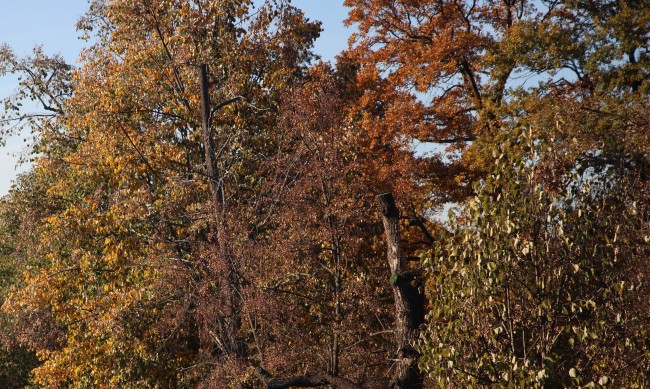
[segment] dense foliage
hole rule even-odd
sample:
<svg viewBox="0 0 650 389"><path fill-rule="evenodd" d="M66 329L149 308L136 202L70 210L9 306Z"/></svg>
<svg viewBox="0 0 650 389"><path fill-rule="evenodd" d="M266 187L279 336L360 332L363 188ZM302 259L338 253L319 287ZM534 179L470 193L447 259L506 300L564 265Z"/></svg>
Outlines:
<svg viewBox="0 0 650 389"><path fill-rule="evenodd" d="M492 171L456 222L453 235L433 252L424 256L428 271L427 287L431 304L427 327L423 333L421 366L443 386L464 387L487 385L497 387L573 387L587 384L622 387L643 387L647 385L648 357L647 344L650 312L647 304L648 286L645 280L648 272L649 240L648 190L639 186L640 171L597 171L578 168L558 178L559 187L553 188L544 180L542 167L556 157L526 132L493 149L498 158Z"/></svg>
<svg viewBox="0 0 650 389"><path fill-rule="evenodd" d="M0 47L0 73L21 77L15 94L5 99L0 122L0 139L30 130L34 135L28 155L34 165L0 202L0 387L138 387L271 388L322 386L344 388L648 386L650 366L648 287L650 244L650 128L648 112L648 25L650 10L646 1L573 1L345 0L358 33L334 64L316 63L312 46L321 28L287 0L93 0L77 26L95 42L83 52L78 70L36 48L32 56L17 58L8 46ZM401 288L427 312L415 349L401 345L403 303L390 289ZM375 195L394 192L400 212L401 241L384 240ZM408 381L398 375L401 365L420 366ZM455 207L446 220L432 217L444 205ZM44 111L31 114L22 104L31 99ZM386 247L402 268L387 264Z"/></svg>

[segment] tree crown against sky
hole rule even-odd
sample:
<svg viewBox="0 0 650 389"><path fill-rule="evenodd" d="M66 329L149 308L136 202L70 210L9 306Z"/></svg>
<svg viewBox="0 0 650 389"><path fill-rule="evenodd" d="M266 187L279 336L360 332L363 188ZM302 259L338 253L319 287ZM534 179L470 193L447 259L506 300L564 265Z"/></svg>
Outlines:
<svg viewBox="0 0 650 389"><path fill-rule="evenodd" d="M3 5L3 12L0 18L0 41L9 45L19 57L29 55L35 46L42 46L46 54L60 53L69 64L76 64L81 50L87 43L80 39L81 34L76 28L79 17L83 15L89 4L86 0L66 1L65 5L43 0L28 2L14 2ZM294 0L293 4L304 10L310 19L322 22L323 30L320 37L316 42L315 51L324 61L331 61L345 48L352 29L344 27L343 22L347 15L347 10L341 2L333 1L325 7L310 0ZM0 195L5 195L9 190L16 175L29 169L29 163L20 163L19 158L28 143L23 140L29 138L29 133L7 139L8 144L0 150ZM0 77L0 91L2 96L8 96L14 91L17 80L10 76ZM33 111L40 111L39 106L34 106Z"/></svg>

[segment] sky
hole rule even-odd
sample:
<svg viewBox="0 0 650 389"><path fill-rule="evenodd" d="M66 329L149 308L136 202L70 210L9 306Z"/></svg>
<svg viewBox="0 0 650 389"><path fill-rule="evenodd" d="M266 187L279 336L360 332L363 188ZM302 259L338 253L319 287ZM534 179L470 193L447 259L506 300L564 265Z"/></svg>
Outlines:
<svg viewBox="0 0 650 389"><path fill-rule="evenodd" d="M77 59L80 51L87 43L79 39L75 26L78 19L87 9L87 0L0 0L0 44L5 43L11 46L17 55L21 56L29 54L34 46L42 45L46 54L60 54L69 62L74 63ZM322 21L324 30L316 44L315 51L326 61L332 61L339 52L347 47L347 40L352 31L343 26L343 21L347 16L347 10L342 4L344 0L293 0L292 4L303 10L309 19ZM6 195L16 175L29 169L27 165L17 166L17 155L24 147L23 137L15 137L8 140L5 147L0 147L0 196ZM0 77L0 97L4 98L12 93L18 82L12 77Z"/></svg>

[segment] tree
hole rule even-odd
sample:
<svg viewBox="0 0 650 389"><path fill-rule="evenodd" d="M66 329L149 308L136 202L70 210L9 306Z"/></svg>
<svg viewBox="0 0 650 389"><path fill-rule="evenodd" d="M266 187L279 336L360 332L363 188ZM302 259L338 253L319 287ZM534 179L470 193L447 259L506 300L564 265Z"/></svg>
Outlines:
<svg viewBox="0 0 650 389"><path fill-rule="evenodd" d="M0 299L4 300L9 293L11 288L21 284L21 276L29 267L29 262L25 261L28 254L23 250L29 247L27 242L39 237L32 228L36 209L41 207L31 199L38 198L39 190L34 190L37 186L34 181L28 180L23 177L20 181L23 185L21 190L30 194L20 199L27 202L13 201L19 195L14 195L0 201ZM23 344L31 334L21 330L21 318L0 312L0 326L3 330L0 336L0 385L9 388L21 388L28 385L31 370L38 365L38 360L34 352Z"/></svg>
<svg viewBox="0 0 650 389"><path fill-rule="evenodd" d="M415 341L415 333L424 322L424 301L422 297L419 269L415 271L410 271L406 269L401 243L401 236L399 228L399 220L400 212L391 193L378 195L377 200L381 211L383 224L386 231L387 249L387 257L391 272L390 281L393 287L395 306L395 328L397 344L397 356L394 376L390 383L389 388L421 388L423 382L421 373L418 364L420 356L414 345Z"/></svg>
<svg viewBox="0 0 650 389"><path fill-rule="evenodd" d="M60 56L47 56L40 46L35 48L32 55L18 58L8 46L2 45L0 49L0 75L13 74L18 77L19 84L14 94L2 100L4 108L0 116L0 144L12 136L24 135L28 149L21 157L21 162L33 161L35 153L47 152L52 159L46 174L43 170L30 172L19 177L10 194L0 200L0 298L4 301L17 288L25 286L23 274L31 274L48 263L46 256L48 249L42 242L46 240L47 229L43 228L43 221L56 212L61 205L59 201L47 196L46 191L56 179L66 176L66 166L60 163L60 158L75 144L59 127L60 119L65 113L65 103L72 90L72 67L64 62ZM0 384L4 387L24 387L29 384L32 370L40 365L35 349L48 350L58 346L60 330L49 311L41 307L25 313L0 313L0 322L3 329L0 339ZM29 101L37 101L37 107L35 111Z"/></svg>
<svg viewBox="0 0 650 389"><path fill-rule="evenodd" d="M348 22L360 28L347 55L359 64L359 84L364 93L356 107L363 130L378 141L376 149L386 163L378 166L427 188L430 202L416 201L416 214L425 215L442 202L455 202L464 207L464 202L479 194L475 207L460 214L456 232L437 247L429 268L428 284L432 313L428 316L427 333L423 338L421 368L444 385L506 385L502 373L512 382L513 374L490 356L522 369L521 350L513 348L509 355L501 334L487 333L494 313L491 309L506 291L523 300L528 296L507 281L532 282L522 260L507 262L509 231L517 225L537 237L533 239L553 247L558 237L550 231L540 238L546 215L566 221L569 204L561 212L537 203L534 194L553 202L570 204L568 189L582 187L575 175L596 175L613 187L628 182L640 204L646 202L648 130L647 112L648 74L648 7L638 2L527 2L347 0L346 4L352 8ZM610 240L616 212L628 212L633 200L620 198L622 192L612 191L602 197L589 222L572 220L572 239L581 240L592 222L603 228L595 239ZM539 382L533 373L518 381L522 385L568 383L563 364L551 367L542 364ZM544 163L538 163L515 134L533 127L533 140L544 147ZM616 264L612 276L598 281L611 287L615 281L636 277L629 266ZM446 152L413 160L418 141ZM534 312L538 305L519 303L516 324L526 327L523 317ZM638 264L641 239L633 233L630 263ZM647 221L642 214L628 215L641 230ZM545 271L563 271L558 263L545 263ZM583 250L605 250L593 241ZM567 277L575 288L583 288L582 281ZM640 327L633 327L634 339L643 338ZM580 382L586 383L596 375L592 369ZM541 343L522 341L528 351ZM498 157L502 155L516 165L512 169ZM492 280L492 265L503 279ZM585 203L596 208L595 199L581 199ZM644 317L643 310L635 310L631 317ZM529 173L535 177L532 183L525 185ZM560 264L568 257L555 253ZM603 342L594 349L609 350ZM541 377L552 370L556 377ZM558 289L571 287L558 281ZM520 80L530 76L535 84ZM551 315L556 324L564 319Z"/></svg>
<svg viewBox="0 0 650 389"><path fill-rule="evenodd" d="M20 255L10 257L26 269L23 281L11 274L11 291L3 302L5 316L15 325L14 344L35 351L42 364L32 371L36 385L83 387L385 387L420 388L427 375L441 384L553 385L595 382L643 383L645 318L643 276L647 229L648 136L647 107L647 11L640 3L506 3L352 0L350 21L360 23L360 37L334 68L321 64L309 67L320 26L286 1L212 0L94 0L78 27L96 37L77 70L37 52L31 60L16 59L7 48L2 51L2 72L25 72L29 76L10 105L12 118L22 119L20 99L35 98L52 116L27 118L38 133L34 171L7 197L0 218L9 235L30 229L28 239L10 242ZM476 193L450 233L427 219L442 202L459 202ZM428 317L417 349L414 343L423 312L420 258L427 267ZM421 156L412 148L415 140L449 146L457 155ZM544 77L536 87L514 87L510 82L519 71ZM386 227L386 243L382 242L380 219Z"/></svg>
<svg viewBox="0 0 650 389"><path fill-rule="evenodd" d="M276 177L274 185L268 191L274 194L261 207L274 210L255 233L267 235L250 251L257 264L251 274L258 288L249 302L256 323L261 362L266 369L299 375L301 371L344 377L365 387L382 387L389 378L391 351L391 317L392 303L386 294L388 271L378 238L381 232L375 213L374 197L376 182L363 169L374 157L362 149L367 140L354 124L347 107L356 96L354 88L354 69L341 64L334 70L322 63L311 68L304 81L294 87L282 100L279 124L279 149L276 157L269 160L265 176Z"/></svg>
<svg viewBox="0 0 650 389"><path fill-rule="evenodd" d="M136 1L95 1L80 27L98 33L97 43L83 54L81 67L74 75L74 89L53 127L72 145L61 149L59 138L43 140L36 170L49 177L58 168L62 173L46 186L46 200L59 205L50 216L45 214L39 227L44 241L34 242L45 263L25 280L25 286L11 295L3 306L14 313L48 312L62 332L63 341L52 348L35 347L44 364L35 370L35 382L46 385L136 386L218 384L237 378L209 371L237 367L238 350L234 350L245 333L230 334L218 325L233 320L222 297L228 288L222 280L220 253L213 250L216 224L205 217L210 214L201 128L197 65L209 66L211 133L218 155L218 165L229 210L224 217L235 245L241 232L236 211L258 196L252 179L258 158L266 158L278 93L300 75L311 55L308 49L319 30L318 24L305 21L299 11L282 2L267 2L253 10L251 1L200 2Z"/></svg>
<svg viewBox="0 0 650 389"><path fill-rule="evenodd" d="M598 109L604 98L631 99L644 98L647 91L648 65L648 8L646 2L628 1L619 2L603 1L588 2L470 1L345 0L351 9L348 23L358 25L359 29L348 55L361 65L360 86L365 92L359 108L363 113L363 128L384 147L387 160L397 154L407 159L412 152L413 142L427 142L448 152L430 156L427 163L421 161L420 183L429 185L435 202L458 201L473 193L471 183L488 172L493 161L489 145L497 141L502 128L524 116L531 107L511 106L513 102L535 103L548 98L560 105L570 101L581 116Z"/></svg>
<svg viewBox="0 0 650 389"><path fill-rule="evenodd" d="M379 219L374 217L373 195L379 186L371 172L362 172L374 157L361 149L368 140L355 127L347 106L354 98L354 67L343 64L335 72L323 64L306 71L303 66L310 58L308 47L318 31L318 25L304 21L298 10L283 4L267 4L249 19L244 8L191 7L179 2L178 9L168 9L169 3L94 2L81 27L90 29L100 25L98 43L85 54L83 66L75 73L74 91L52 124L61 137L43 138L38 144L45 153L39 158L34 179L43 176L44 194L38 201L54 205L36 224L41 240L28 242L45 259L3 305L8 312L26 317L41 312L51 318L60 340L49 347L33 344L44 364L34 371L36 382L43 385L142 386L168 385L217 387L259 384L277 388L292 384L358 387L351 379L368 387L381 387L390 374L390 301L385 295L388 270L381 251ZM193 30L177 38L173 32L213 23L215 31ZM237 27L238 23L248 24L248 31Z"/></svg>
<svg viewBox="0 0 650 389"><path fill-rule="evenodd" d="M35 47L32 55L21 58L16 56L9 46L3 43L0 47L0 76L12 74L17 76L19 84L14 93L2 100L4 108L0 116L0 139L3 143L11 136L20 135L24 136L28 133L41 138L56 138L60 141L65 141L65 135L59 132L57 118L65 113L65 102L71 95L73 86L72 75L72 66L66 63L60 55L48 56L41 47ZM28 101L36 101L41 111L31 111L22 105L29 105ZM40 152L39 142L34 142L32 151L36 153Z"/></svg>
<svg viewBox="0 0 650 389"><path fill-rule="evenodd" d="M647 384L648 357L647 332L648 325L647 286L643 280L648 277L648 194L647 165L628 168L611 164L609 169L599 171L576 168L549 181L545 168L563 158L539 139L536 131L525 129L507 138L494 148L497 164L459 218L450 237L425 259L428 269L427 287L431 308L420 346L423 353L420 365L440 386L552 387L582 385L642 387Z"/></svg>

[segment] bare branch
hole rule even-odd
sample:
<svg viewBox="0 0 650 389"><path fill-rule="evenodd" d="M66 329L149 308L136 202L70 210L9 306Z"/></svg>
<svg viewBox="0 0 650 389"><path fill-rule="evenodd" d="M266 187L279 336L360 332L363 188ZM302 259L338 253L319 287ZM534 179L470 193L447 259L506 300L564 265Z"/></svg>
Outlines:
<svg viewBox="0 0 650 389"><path fill-rule="evenodd" d="M346 379L326 374L320 375L304 374L306 375L283 378L276 378L267 371L262 368L258 367L255 372L256 375L261 382L265 385L267 389L282 389L296 387L317 387L329 385L331 388L338 389L361 389L361 387Z"/></svg>

